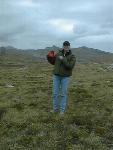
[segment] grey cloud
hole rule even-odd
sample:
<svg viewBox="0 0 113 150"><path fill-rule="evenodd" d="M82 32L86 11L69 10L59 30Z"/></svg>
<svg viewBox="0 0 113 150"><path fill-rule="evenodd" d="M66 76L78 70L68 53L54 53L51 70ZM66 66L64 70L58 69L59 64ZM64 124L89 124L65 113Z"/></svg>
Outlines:
<svg viewBox="0 0 113 150"><path fill-rule="evenodd" d="M102 29L102 26L98 26L94 25L90 26L92 25L82 24L77 24L79 25L75 26L73 30L74 30L75 36L79 38L80 37L85 37L90 36L101 35L105 36L103 35L110 35L111 34L111 30L112 29L108 28L103 27Z"/></svg>
<svg viewBox="0 0 113 150"><path fill-rule="evenodd" d="M73 47L85 45L88 46L103 49L110 51L113 51L113 47L112 43L113 39L112 32L113 34L113 10L112 8L113 4L113 0L85 0L87 1L81 0L72 0L68 1L62 0L48 0L44 1L40 0L21 0L17 1L13 0L0 0L0 3L2 3L2 6L0 10L0 45L11 45L20 48L43 48L55 44L61 47L61 43L65 40L69 40L72 44ZM51 21L55 21L52 25ZM70 29L73 25L73 30ZM62 22L58 22L59 19ZM91 42L88 40L91 39Z"/></svg>

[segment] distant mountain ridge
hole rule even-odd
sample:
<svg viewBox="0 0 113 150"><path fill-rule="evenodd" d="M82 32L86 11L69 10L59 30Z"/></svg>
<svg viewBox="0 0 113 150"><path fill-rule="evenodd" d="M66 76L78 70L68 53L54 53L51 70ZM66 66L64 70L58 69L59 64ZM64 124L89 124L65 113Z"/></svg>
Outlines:
<svg viewBox="0 0 113 150"><path fill-rule="evenodd" d="M83 46L84 47L72 48L71 47L72 52L76 57L77 58L77 62L86 63L90 62L103 63L113 63L113 53L107 52L100 50L92 48L90 48ZM48 51L53 50L57 52L62 48L56 47L58 46L53 45L52 47L47 47L44 49L38 49L36 50L32 49L28 49L24 50L15 48L11 46L4 47L0 47L0 58L3 55L9 56L9 58L12 54L14 57L23 57L23 59L31 58L32 59L41 59L46 60L46 56L48 52Z"/></svg>

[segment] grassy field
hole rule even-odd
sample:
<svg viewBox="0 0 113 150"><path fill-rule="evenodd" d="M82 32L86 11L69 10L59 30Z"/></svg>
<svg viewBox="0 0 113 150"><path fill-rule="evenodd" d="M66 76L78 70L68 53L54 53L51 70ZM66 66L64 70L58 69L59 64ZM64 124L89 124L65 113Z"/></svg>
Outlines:
<svg viewBox="0 0 113 150"><path fill-rule="evenodd" d="M53 115L50 111L52 108L52 72L53 66L45 62L37 62L33 63L30 63L24 66L13 65L11 66L0 66L0 150L113 150L113 71L109 71L105 69L105 65L96 63L92 64L76 64L70 81L68 93L68 98L66 110L64 117L60 117L59 113Z"/></svg>

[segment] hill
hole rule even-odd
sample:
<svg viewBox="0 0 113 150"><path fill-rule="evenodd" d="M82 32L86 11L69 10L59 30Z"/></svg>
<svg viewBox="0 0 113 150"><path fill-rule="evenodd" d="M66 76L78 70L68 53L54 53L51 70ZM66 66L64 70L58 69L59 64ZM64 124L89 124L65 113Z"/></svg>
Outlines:
<svg viewBox="0 0 113 150"><path fill-rule="evenodd" d="M0 64L4 65L8 64L6 65L12 65L16 64L14 65L22 64L26 64L36 60L36 57L35 57L27 52L27 51L19 49L9 46L7 47L0 47Z"/></svg>
<svg viewBox="0 0 113 150"><path fill-rule="evenodd" d="M76 56L78 64L79 63L86 63L90 62L103 63L109 63L113 62L113 53L111 53L103 51L96 49L86 47L82 46L84 47L74 48L71 49L73 54ZM61 48L57 47L53 46L53 47L46 48L44 49L40 49L36 51L33 51L33 56L42 57L44 57L45 58L47 53L48 53L49 50L55 50L56 52Z"/></svg>
<svg viewBox="0 0 113 150"><path fill-rule="evenodd" d="M25 61L27 62L41 60L43 61L46 60L46 56L48 52L48 51L53 50L57 52L62 48L57 47L54 45L51 47L47 47L44 49L39 49L35 50L33 49L29 49L23 50L15 48L10 46L6 47L0 47L0 57L2 60L4 56L5 62L7 61L11 62L9 61L25 62ZM90 48L83 46L84 47L73 48L71 49L73 54L76 56L78 64L79 63L87 63L91 62L102 63L113 63L113 53L107 52L101 50Z"/></svg>

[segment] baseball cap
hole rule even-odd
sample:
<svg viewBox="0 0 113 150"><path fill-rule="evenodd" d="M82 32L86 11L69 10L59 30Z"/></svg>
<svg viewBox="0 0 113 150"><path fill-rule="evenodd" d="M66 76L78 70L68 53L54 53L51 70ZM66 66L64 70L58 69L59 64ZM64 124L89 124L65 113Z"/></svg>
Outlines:
<svg viewBox="0 0 113 150"><path fill-rule="evenodd" d="M69 41L64 41L63 44L63 46L70 46L70 45Z"/></svg>

